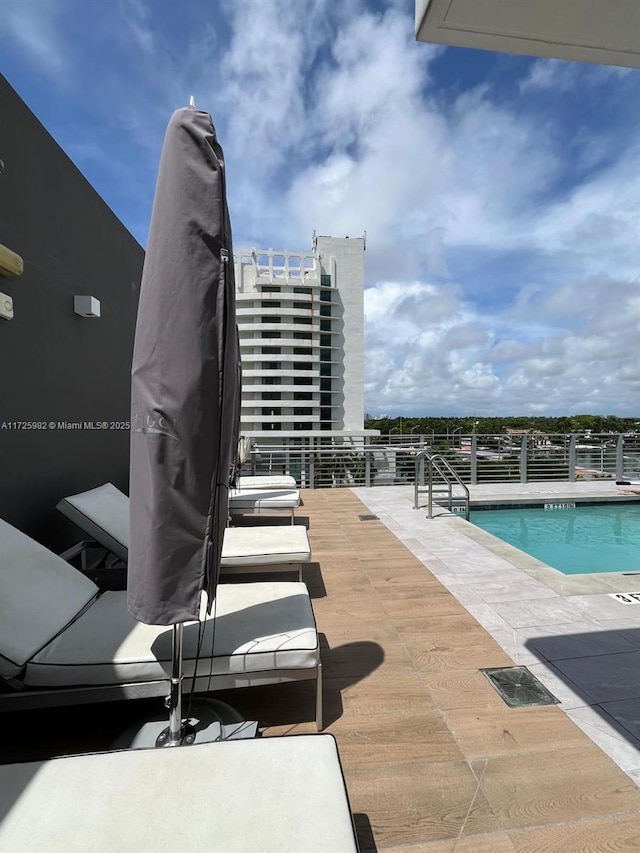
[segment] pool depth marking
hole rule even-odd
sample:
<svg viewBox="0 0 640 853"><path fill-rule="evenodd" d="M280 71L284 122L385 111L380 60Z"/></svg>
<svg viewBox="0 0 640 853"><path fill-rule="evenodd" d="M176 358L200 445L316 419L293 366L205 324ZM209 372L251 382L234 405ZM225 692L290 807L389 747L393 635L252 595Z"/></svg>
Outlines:
<svg viewBox="0 0 640 853"><path fill-rule="evenodd" d="M636 604L640 603L640 592L634 592L632 593L612 593L608 595L623 604Z"/></svg>

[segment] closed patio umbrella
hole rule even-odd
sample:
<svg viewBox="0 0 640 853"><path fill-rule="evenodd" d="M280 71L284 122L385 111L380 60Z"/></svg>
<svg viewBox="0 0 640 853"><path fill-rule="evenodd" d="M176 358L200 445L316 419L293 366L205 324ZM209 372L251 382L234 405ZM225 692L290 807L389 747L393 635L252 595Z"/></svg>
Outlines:
<svg viewBox="0 0 640 853"><path fill-rule="evenodd" d="M179 659L181 655L182 623L199 618L202 593L207 593L209 608L215 598L224 529L228 514L229 481L238 433L239 361L231 232L226 196L224 158L210 114L190 106L175 111L168 124L160 161L138 309L132 369L130 492L130 536L128 582L128 609L137 620L149 624L174 626L174 668L170 738L179 739L181 727Z"/></svg>

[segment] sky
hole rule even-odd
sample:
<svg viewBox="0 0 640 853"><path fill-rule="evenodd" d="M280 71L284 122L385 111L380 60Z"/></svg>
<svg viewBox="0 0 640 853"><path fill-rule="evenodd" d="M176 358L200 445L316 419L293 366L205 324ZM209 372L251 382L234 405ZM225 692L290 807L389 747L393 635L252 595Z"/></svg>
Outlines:
<svg viewBox="0 0 640 853"><path fill-rule="evenodd" d="M226 157L229 200L235 249L310 250L313 233L365 238L365 408L372 416L537 415L603 414L640 417L640 71L435 46L414 41L414 0L74 0L2 0L0 71L141 245L146 244L161 144L170 115L194 96L197 106L210 112Z"/></svg>

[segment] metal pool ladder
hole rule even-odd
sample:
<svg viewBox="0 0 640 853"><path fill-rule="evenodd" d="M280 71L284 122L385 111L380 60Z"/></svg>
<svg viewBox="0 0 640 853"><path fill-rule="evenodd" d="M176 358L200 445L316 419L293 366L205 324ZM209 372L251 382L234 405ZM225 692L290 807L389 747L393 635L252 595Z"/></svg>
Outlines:
<svg viewBox="0 0 640 853"><path fill-rule="evenodd" d="M444 486L446 506L452 513L455 507L462 505L465 519L469 521L470 503L470 494L467 486L446 458L440 454L431 455L425 451L421 451L416 454L415 461L414 494L414 509L419 509L420 486L424 487L425 467L426 462L427 474L428 518L433 518L434 493L437 487ZM454 486L463 489L464 495L453 495ZM436 502L441 505L442 497Z"/></svg>

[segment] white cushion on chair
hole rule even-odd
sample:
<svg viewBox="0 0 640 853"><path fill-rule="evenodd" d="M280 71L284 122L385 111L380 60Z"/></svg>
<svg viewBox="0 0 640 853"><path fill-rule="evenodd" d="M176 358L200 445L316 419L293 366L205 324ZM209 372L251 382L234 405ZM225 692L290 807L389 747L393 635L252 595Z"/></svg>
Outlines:
<svg viewBox="0 0 640 853"><path fill-rule="evenodd" d="M78 526L119 558L126 561L128 556L129 538L129 498L111 483L107 483L101 486L82 493L66 497L58 503L57 509Z"/></svg>
<svg viewBox="0 0 640 853"><path fill-rule="evenodd" d="M214 850L226 853L357 853L353 824L336 744L332 735L301 735L195 745L187 748L136 750L77 756L0 767L0 847L7 851L62 853L112 853L124 853Z"/></svg>
<svg viewBox="0 0 640 853"><path fill-rule="evenodd" d="M319 660L318 638L308 590L303 583L251 583L247 584L223 584L218 587L214 618L207 619L197 675L257 672L265 670L316 668ZM106 592L66 630L54 639L28 663L24 679L27 686L54 687L89 685L104 685L168 679L170 673L172 628L164 626L151 626L135 621L126 609L126 592ZM198 638L198 623L187 623L184 630L183 669L185 676L193 675ZM213 657L211 651L214 624L215 640Z"/></svg>
<svg viewBox="0 0 640 853"><path fill-rule="evenodd" d="M224 534L221 567L226 567L294 563L309 562L311 554L310 545L306 528L299 525L286 526L226 528Z"/></svg>
<svg viewBox="0 0 640 853"><path fill-rule="evenodd" d="M289 475L264 475L262 476L239 476L237 482L237 488L241 490L270 489L282 489L295 490L297 485L294 477Z"/></svg>
<svg viewBox="0 0 640 853"><path fill-rule="evenodd" d="M27 661L69 623L98 594L98 586L55 554L0 518L0 677L9 678L17 675Z"/></svg>
<svg viewBox="0 0 640 853"><path fill-rule="evenodd" d="M242 510L279 509L294 509L300 506L300 494L298 490L261 490L233 492L229 497L229 508L231 512Z"/></svg>
<svg viewBox="0 0 640 853"><path fill-rule="evenodd" d="M129 498L108 482L92 490L65 498L58 505L58 509L67 517L122 560L127 561L129 541ZM264 562L282 563L281 554L291 554L289 561L295 562L309 561L310 549L306 530L299 528L285 533L282 528L275 530L260 528L246 529L241 538L235 529L225 531L222 554L223 566L238 566L255 564L258 556L265 556ZM285 508L295 508L299 503L299 492L284 491ZM282 506L279 492L277 497L258 490L257 495L270 502L275 501L278 509ZM249 501L254 493L250 492Z"/></svg>

